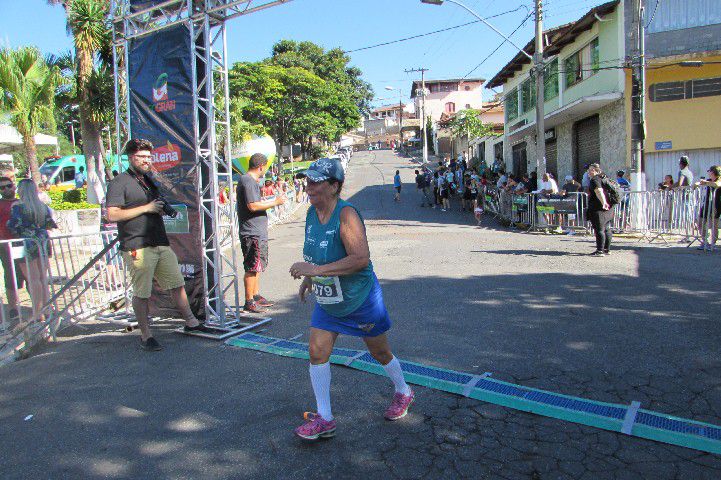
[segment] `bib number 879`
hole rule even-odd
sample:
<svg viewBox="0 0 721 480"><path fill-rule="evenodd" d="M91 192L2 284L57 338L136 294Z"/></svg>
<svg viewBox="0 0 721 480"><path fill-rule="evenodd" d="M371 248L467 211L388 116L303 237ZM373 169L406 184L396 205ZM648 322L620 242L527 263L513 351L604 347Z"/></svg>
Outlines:
<svg viewBox="0 0 721 480"><path fill-rule="evenodd" d="M316 296L325 297L329 297L334 295L334 289L330 286L326 286L315 284L313 284L313 292Z"/></svg>

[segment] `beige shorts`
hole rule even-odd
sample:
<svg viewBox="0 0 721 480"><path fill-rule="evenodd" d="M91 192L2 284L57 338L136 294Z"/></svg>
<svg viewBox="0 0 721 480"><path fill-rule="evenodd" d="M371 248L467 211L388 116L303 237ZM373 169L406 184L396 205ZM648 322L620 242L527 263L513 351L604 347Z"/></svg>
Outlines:
<svg viewBox="0 0 721 480"><path fill-rule="evenodd" d="M148 299L151 295L154 277L162 290L171 290L185 285L185 280L180 270L177 257L169 246L157 246L122 252L124 260L130 272L134 297Z"/></svg>

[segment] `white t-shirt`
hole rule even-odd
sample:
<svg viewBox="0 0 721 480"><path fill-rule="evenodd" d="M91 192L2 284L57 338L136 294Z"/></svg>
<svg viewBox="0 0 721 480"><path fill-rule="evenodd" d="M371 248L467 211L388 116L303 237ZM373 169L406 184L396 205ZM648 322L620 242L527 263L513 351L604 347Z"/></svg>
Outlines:
<svg viewBox="0 0 721 480"><path fill-rule="evenodd" d="M498 180L496 185L499 189L503 187L503 184L507 182L507 177L504 173Z"/></svg>
<svg viewBox="0 0 721 480"><path fill-rule="evenodd" d="M553 179L549 179L549 181L541 181L538 190L533 193L539 193L544 190L548 190L549 191L553 194L557 194L559 192L557 184L555 180Z"/></svg>

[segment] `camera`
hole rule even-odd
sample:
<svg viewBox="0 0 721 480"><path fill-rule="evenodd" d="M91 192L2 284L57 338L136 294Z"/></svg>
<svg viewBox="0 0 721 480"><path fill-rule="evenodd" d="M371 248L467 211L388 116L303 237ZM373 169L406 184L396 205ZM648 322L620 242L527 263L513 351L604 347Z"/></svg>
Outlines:
<svg viewBox="0 0 721 480"><path fill-rule="evenodd" d="M162 211L164 215L172 218L176 218L179 212L174 208L172 206L161 194L156 199L162 202Z"/></svg>

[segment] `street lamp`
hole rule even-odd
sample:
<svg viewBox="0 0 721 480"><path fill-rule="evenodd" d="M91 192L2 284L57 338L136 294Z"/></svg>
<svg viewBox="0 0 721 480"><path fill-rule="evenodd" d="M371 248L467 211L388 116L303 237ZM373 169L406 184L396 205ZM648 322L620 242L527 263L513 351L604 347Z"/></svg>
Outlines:
<svg viewBox="0 0 721 480"><path fill-rule="evenodd" d="M402 127L403 108L402 99L402 90L399 88L395 88L390 86L386 86L385 89L389 91L397 90L399 94L399 144L398 148L400 153L403 144Z"/></svg>
<svg viewBox="0 0 721 480"><path fill-rule="evenodd" d="M422 4L441 5L446 1L457 5L464 9L480 21L497 33L524 55L531 60L534 65L533 73L535 73L536 81L536 165L537 175L542 176L545 172L545 154L544 83L543 46L543 28L542 19L541 0L535 0L536 31L535 40L535 50L533 56L517 45L509 38L488 22L478 14L458 0L420 0Z"/></svg>

